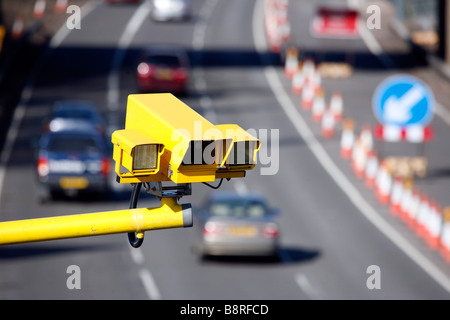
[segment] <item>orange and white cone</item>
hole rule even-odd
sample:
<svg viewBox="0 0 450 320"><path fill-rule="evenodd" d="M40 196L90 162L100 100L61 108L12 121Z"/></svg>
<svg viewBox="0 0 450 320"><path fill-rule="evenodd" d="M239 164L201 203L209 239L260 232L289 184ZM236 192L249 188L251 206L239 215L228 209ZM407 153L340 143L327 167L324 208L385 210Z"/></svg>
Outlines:
<svg viewBox="0 0 450 320"><path fill-rule="evenodd" d="M367 162L365 170L365 186L370 189L372 189L373 188L375 184L375 180L378 169L379 163L377 155L375 151L374 150L370 150L367 154Z"/></svg>
<svg viewBox="0 0 450 320"><path fill-rule="evenodd" d="M336 122L337 122L341 121L343 114L343 100L342 95L340 91L334 91L331 96L330 103L330 109L332 112L335 118Z"/></svg>
<svg viewBox="0 0 450 320"><path fill-rule="evenodd" d="M351 159L351 167L353 171L357 178L362 179L364 178L367 158L367 154L364 149L360 140L361 139L357 139L353 148Z"/></svg>
<svg viewBox="0 0 450 320"><path fill-rule="evenodd" d="M329 109L328 109L324 111L321 122L321 133L323 138L330 138L334 136L335 132L335 120L333 115Z"/></svg>
<svg viewBox="0 0 450 320"><path fill-rule="evenodd" d="M416 218L415 225L415 232L418 237L423 238L424 238L425 232L425 227L428 216L430 209L430 205L428 196L425 194L423 194L420 199L420 202Z"/></svg>
<svg viewBox="0 0 450 320"><path fill-rule="evenodd" d="M385 161L383 161L380 166L380 168L377 174L376 181L375 190L375 194L377 199L381 204L386 205L389 203L392 185L392 177L390 171L390 169Z"/></svg>
<svg viewBox="0 0 450 320"><path fill-rule="evenodd" d="M320 97L316 96L315 95L313 90L310 86L306 85L303 89L302 91L301 102L303 109L308 111L311 110L313 103L316 99L320 99ZM321 99L323 100L324 98L322 97ZM323 103L324 104L325 104L324 100Z"/></svg>
<svg viewBox="0 0 450 320"><path fill-rule="evenodd" d="M413 185L412 178L409 177L404 180L403 190L401 198L400 207L399 217L406 223L407 223L409 217L409 213L408 212L412 199L412 193Z"/></svg>
<svg viewBox="0 0 450 320"><path fill-rule="evenodd" d="M400 214L401 208L401 203L403 192L403 181L401 177L395 177L394 180L391 193L390 202L390 206L389 210L392 215L396 216Z"/></svg>
<svg viewBox="0 0 450 320"><path fill-rule="evenodd" d="M46 0L36 0L33 10L33 14L34 18L38 19L42 18L45 12L46 4Z"/></svg>
<svg viewBox="0 0 450 320"><path fill-rule="evenodd" d="M428 243L431 237L430 227L432 224L433 217L434 213L433 214L435 204L435 200L431 199L430 201L429 199L429 204L428 209L425 216L423 218L422 223L422 227L421 238L425 241L423 242Z"/></svg>
<svg viewBox="0 0 450 320"><path fill-rule="evenodd" d="M341 158L348 160L351 156L355 140L354 127L354 120L350 118L348 118L344 120L342 127L341 139L340 144L340 152Z"/></svg>
<svg viewBox="0 0 450 320"><path fill-rule="evenodd" d="M362 128L360 134L360 138L362 143L364 147L367 152L373 149L373 139L371 130L369 125L365 124Z"/></svg>
<svg viewBox="0 0 450 320"><path fill-rule="evenodd" d="M17 39L21 37L23 33L24 29L24 18L22 14L18 14L15 19L13 23L12 30L12 37L15 39Z"/></svg>
<svg viewBox="0 0 450 320"><path fill-rule="evenodd" d="M418 190L417 189L412 192L411 202L407 211L407 218L406 222L409 228L413 230L415 230L416 226L416 223L419 211L421 200L420 194Z"/></svg>
<svg viewBox="0 0 450 320"><path fill-rule="evenodd" d="M54 11L57 13L64 13L66 11L68 4L68 0L57 0L54 7Z"/></svg>
<svg viewBox="0 0 450 320"><path fill-rule="evenodd" d="M298 67L298 51L295 47L291 47L287 49L287 50L285 62L285 73L286 77L290 79L294 76L297 71Z"/></svg>
<svg viewBox="0 0 450 320"><path fill-rule="evenodd" d="M450 264L450 207L447 207L443 209L443 216L444 220L443 222L440 240L441 245L439 250L441 255L444 259L446 262Z"/></svg>
<svg viewBox="0 0 450 320"><path fill-rule="evenodd" d="M310 85L313 89L317 94L321 89L322 87L322 78L320 72L316 69L314 69L314 71L308 75L308 76L306 80L309 86Z"/></svg>
<svg viewBox="0 0 450 320"><path fill-rule="evenodd" d="M304 73L302 69L302 64L300 61L297 70L297 71L292 79L292 92L297 95L300 95L302 92L303 88L305 85L305 77Z"/></svg>
<svg viewBox="0 0 450 320"><path fill-rule="evenodd" d="M313 75L314 75L315 71L315 64L313 59L311 58L305 58L303 62L303 69L306 81L309 83L310 80Z"/></svg>
<svg viewBox="0 0 450 320"><path fill-rule="evenodd" d="M314 122L319 123L322 121L322 118L325 111L325 105L326 107L325 100L325 95L323 91L320 91L315 97L312 104L312 118ZM307 86L308 90L314 90L309 86Z"/></svg>
<svg viewBox="0 0 450 320"><path fill-rule="evenodd" d="M434 203L432 206L431 213L428 225L428 231L429 236L426 240L426 242L430 249L435 250L439 248L440 244L440 237L443 219L442 218L442 210L439 204Z"/></svg>

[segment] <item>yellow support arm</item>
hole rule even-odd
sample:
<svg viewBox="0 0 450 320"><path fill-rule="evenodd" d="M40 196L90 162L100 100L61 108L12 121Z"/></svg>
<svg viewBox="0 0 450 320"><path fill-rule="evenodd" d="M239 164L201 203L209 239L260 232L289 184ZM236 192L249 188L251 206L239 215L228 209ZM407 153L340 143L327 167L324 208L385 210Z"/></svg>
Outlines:
<svg viewBox="0 0 450 320"><path fill-rule="evenodd" d="M141 208L62 216L3 222L0 222L0 245L40 241L70 238L93 236L120 233L134 232L139 233L149 230L188 227L192 227L192 212L190 204L179 205L175 198L161 198L161 207L153 208Z"/></svg>

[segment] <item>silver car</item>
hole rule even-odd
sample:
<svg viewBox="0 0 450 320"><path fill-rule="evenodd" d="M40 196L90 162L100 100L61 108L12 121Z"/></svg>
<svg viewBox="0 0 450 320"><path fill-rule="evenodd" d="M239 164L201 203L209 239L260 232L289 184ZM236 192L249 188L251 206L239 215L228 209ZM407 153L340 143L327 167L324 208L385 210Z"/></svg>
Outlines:
<svg viewBox="0 0 450 320"><path fill-rule="evenodd" d="M191 7L191 0L153 0L151 14L152 19L156 21L180 21L189 19L190 15Z"/></svg>
<svg viewBox="0 0 450 320"><path fill-rule="evenodd" d="M242 196L235 193L219 192L221 193L213 193L202 210L197 212L195 225L196 229L195 251L201 258L207 255L222 256L261 256L276 257L278 252L279 238L280 233L279 226L275 220L277 211L268 207L268 206L263 196L254 194Z"/></svg>

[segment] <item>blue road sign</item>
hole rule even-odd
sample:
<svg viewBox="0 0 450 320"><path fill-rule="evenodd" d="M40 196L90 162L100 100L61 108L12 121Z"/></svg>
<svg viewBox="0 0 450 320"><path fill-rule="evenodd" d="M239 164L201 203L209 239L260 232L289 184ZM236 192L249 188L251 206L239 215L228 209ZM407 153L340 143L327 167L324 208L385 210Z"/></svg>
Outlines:
<svg viewBox="0 0 450 320"><path fill-rule="evenodd" d="M373 96L372 104L375 115L380 123L384 125L393 125L405 127L411 125L427 125L432 119L434 111L434 97L432 92L427 85L420 80L412 76L406 75L395 75L384 80L376 89Z"/></svg>

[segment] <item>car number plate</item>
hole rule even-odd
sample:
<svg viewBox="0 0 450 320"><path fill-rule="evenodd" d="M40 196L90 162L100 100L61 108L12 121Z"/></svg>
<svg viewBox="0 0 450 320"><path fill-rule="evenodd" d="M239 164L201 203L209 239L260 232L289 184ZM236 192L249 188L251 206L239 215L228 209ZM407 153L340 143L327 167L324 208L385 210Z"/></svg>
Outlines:
<svg viewBox="0 0 450 320"><path fill-rule="evenodd" d="M61 177L59 183L62 189L86 189L89 183L87 179L83 177Z"/></svg>
<svg viewBox="0 0 450 320"><path fill-rule="evenodd" d="M255 237L257 233L257 229L255 227L251 226L231 226L227 228L227 233L229 236L238 237Z"/></svg>
<svg viewBox="0 0 450 320"><path fill-rule="evenodd" d="M171 80L172 78L172 70L168 69L158 69L155 75L156 79L161 80Z"/></svg>

